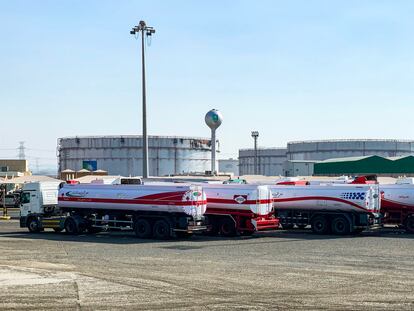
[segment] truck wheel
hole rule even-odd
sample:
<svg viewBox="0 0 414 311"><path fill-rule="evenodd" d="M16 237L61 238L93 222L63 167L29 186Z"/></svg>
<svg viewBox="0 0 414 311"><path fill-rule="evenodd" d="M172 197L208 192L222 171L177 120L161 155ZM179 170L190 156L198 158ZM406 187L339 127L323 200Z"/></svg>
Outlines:
<svg viewBox="0 0 414 311"><path fill-rule="evenodd" d="M171 237L170 229L170 225L169 224L166 220L162 219L157 221L156 221L153 228L153 236L157 239L167 239Z"/></svg>
<svg viewBox="0 0 414 311"><path fill-rule="evenodd" d="M292 224L281 224L283 230L290 230L294 228L294 225Z"/></svg>
<svg viewBox="0 0 414 311"><path fill-rule="evenodd" d="M76 221L71 217L68 217L66 220L64 227L67 234L74 235L78 234L79 231L78 228Z"/></svg>
<svg viewBox="0 0 414 311"><path fill-rule="evenodd" d="M343 216L338 216L334 218L331 223L331 229L333 234L340 235L345 235L350 233L350 225L348 220Z"/></svg>
<svg viewBox="0 0 414 311"><path fill-rule="evenodd" d="M135 233L138 238L150 238L152 234L152 230L150 222L146 219L142 218L135 220L134 229Z"/></svg>
<svg viewBox="0 0 414 311"><path fill-rule="evenodd" d="M222 235L228 237L237 235L236 234L236 229L235 224L233 220L227 217L225 218L223 218L220 222L220 232Z"/></svg>
<svg viewBox="0 0 414 311"><path fill-rule="evenodd" d="M322 216L317 216L313 218L311 222L312 231L317 234L326 234L328 231L328 221L326 217Z"/></svg>
<svg viewBox="0 0 414 311"><path fill-rule="evenodd" d="M33 217L29 219L27 226L30 232L35 233L41 232L40 231L40 227L39 220L37 218Z"/></svg>
<svg viewBox="0 0 414 311"><path fill-rule="evenodd" d="M414 233L414 216L411 216L407 217L407 218L405 222L405 228L408 233Z"/></svg>

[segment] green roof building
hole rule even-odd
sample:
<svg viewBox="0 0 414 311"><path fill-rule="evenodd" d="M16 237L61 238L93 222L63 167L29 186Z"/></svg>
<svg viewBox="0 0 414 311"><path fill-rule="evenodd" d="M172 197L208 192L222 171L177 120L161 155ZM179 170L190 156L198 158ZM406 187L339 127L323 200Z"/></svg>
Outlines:
<svg viewBox="0 0 414 311"><path fill-rule="evenodd" d="M387 158L374 155L369 156L354 157L342 158L338 158L325 160L314 164L314 175L325 176L348 175L376 174L381 176L399 176L403 175L408 176L414 176L414 156L410 155L411 156L393 157Z"/></svg>

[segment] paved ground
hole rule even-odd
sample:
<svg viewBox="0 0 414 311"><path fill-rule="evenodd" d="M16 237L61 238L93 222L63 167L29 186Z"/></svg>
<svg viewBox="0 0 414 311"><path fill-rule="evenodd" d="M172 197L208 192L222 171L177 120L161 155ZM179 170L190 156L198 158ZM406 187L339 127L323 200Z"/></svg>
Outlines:
<svg viewBox="0 0 414 311"><path fill-rule="evenodd" d="M293 232L278 231L247 237L230 239L195 237L189 240L160 242L138 240L130 232L106 233L74 237L49 232L30 234L24 229L19 228L16 220L0 222L0 309L33 310L38 309L83 310L110 309L159 310L226 310L230 309L245 310L293 309L306 310L414 310L414 236L390 230L366 233L356 237L316 236L305 230Z"/></svg>

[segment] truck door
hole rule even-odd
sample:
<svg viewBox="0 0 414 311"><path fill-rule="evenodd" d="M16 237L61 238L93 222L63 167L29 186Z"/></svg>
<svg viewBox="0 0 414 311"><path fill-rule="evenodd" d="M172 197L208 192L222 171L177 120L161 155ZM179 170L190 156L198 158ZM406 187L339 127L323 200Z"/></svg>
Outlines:
<svg viewBox="0 0 414 311"><path fill-rule="evenodd" d="M29 192L23 192L21 195L20 204L21 202L20 211L21 216L27 216L27 215L30 211L30 203L31 199L30 197L31 193Z"/></svg>

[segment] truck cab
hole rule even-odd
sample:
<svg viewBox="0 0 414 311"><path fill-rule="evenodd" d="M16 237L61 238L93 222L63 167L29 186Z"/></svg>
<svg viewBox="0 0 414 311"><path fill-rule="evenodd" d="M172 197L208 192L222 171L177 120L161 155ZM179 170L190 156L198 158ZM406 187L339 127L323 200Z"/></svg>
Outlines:
<svg viewBox="0 0 414 311"><path fill-rule="evenodd" d="M28 227L32 221L37 223L31 225L39 225L41 218L56 215L58 212L57 202L59 183L55 182L38 182L36 183L27 183L23 185L20 202L20 227Z"/></svg>

